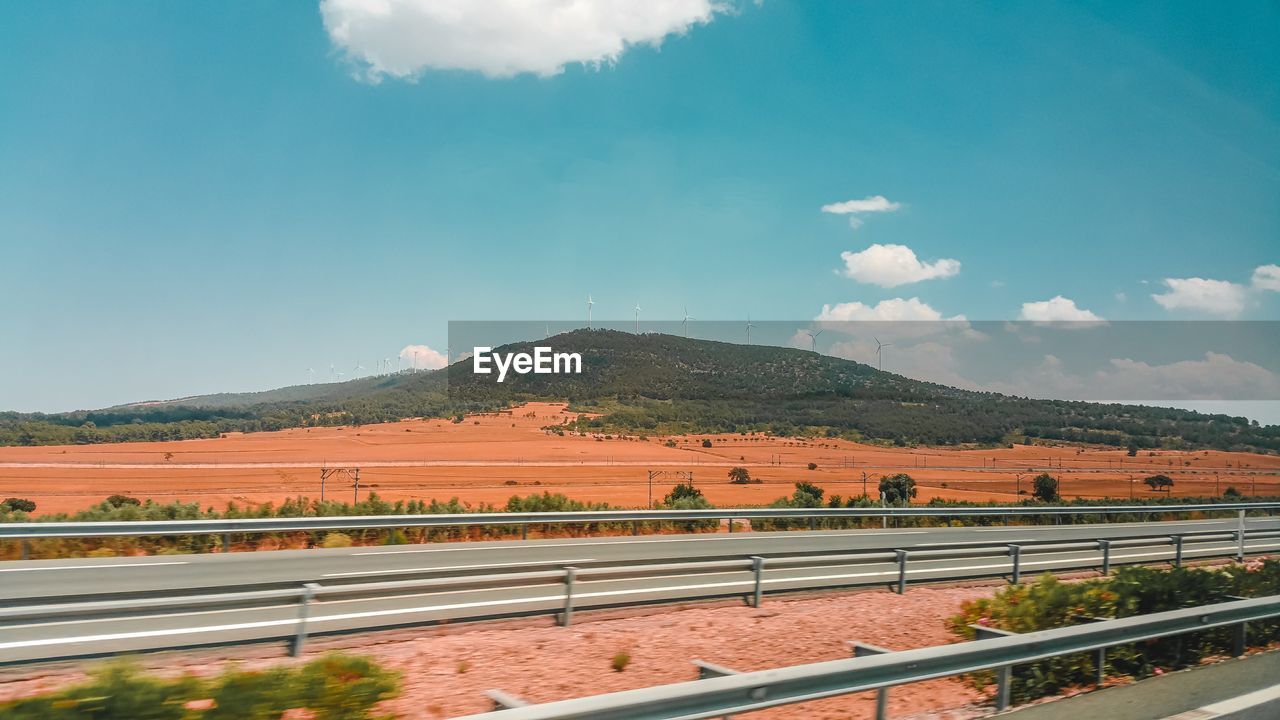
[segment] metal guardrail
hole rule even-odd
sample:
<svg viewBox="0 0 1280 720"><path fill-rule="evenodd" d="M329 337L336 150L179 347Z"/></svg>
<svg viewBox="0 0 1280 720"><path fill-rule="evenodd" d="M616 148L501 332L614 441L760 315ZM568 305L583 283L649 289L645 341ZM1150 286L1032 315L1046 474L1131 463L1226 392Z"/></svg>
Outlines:
<svg viewBox="0 0 1280 720"><path fill-rule="evenodd" d="M765 593L885 584L903 593L909 580L932 581L970 577L1006 576L1016 584L1025 570L1100 568L1105 573L1119 563L1171 562L1179 566L1186 556L1205 558L1280 551L1280 529L1245 530L1190 531L1137 537L1013 544L992 541L967 547L913 546L910 551L892 547L783 557L749 557L650 564L598 564L531 570L526 566L488 567L483 574L445 575L451 569L427 570L411 579L174 596L161 591L123 599L99 600L90 595L0 609L0 665L109 654L123 650L150 650L288 639L296 655L310 634L359 631L434 622L554 614L563 626L571 623L575 609L738 597L759 608ZM3 629L43 626L50 635L17 640ZM145 629L114 631L111 622L146 619ZM376 608L325 604L368 600L391 603ZM622 587L597 585L584 588L582 583L624 581ZM948 567L947 560L976 560L980 563ZM165 619L195 617L190 625ZM224 611L237 613L233 619L214 617ZM218 635L229 627L236 631L229 638Z"/></svg>
<svg viewBox="0 0 1280 720"><path fill-rule="evenodd" d="M296 518L94 522L46 522L0 523L0 540L126 536L222 535L233 533L257 533L465 526L512 526L526 528L530 525L555 524L586 524L724 520L778 519L816 521L835 518L964 517L1004 517L1139 514L1154 515L1200 512L1280 511L1280 502L1254 503L1252 502L1184 505L1126 505L1075 507L1068 506L900 507L833 508L724 508L700 510L633 510L511 513L504 512L421 515L350 516Z"/></svg>
<svg viewBox="0 0 1280 720"><path fill-rule="evenodd" d="M1018 635L1009 634L950 645L891 652L876 652L853 658L752 672L706 673L698 680L536 705L528 704L458 719L465 720L687 720L717 717L940 678L994 669L1004 681L997 698L998 707L1008 706L1008 668L1062 655L1101 651L1113 646L1229 626L1243 628L1246 623L1280 616L1280 596L1271 596L1090 623Z"/></svg>

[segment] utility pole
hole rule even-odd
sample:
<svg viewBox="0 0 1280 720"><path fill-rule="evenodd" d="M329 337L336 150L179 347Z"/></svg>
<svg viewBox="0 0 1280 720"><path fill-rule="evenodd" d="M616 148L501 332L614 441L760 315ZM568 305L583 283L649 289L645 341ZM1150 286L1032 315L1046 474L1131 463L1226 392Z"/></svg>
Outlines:
<svg viewBox="0 0 1280 720"><path fill-rule="evenodd" d="M867 473L863 470L862 474L863 494L864 498L869 498L867 486Z"/></svg>
<svg viewBox="0 0 1280 720"><path fill-rule="evenodd" d="M360 479L359 472L359 468L356 468L354 472L353 499L353 505L358 504L359 485Z"/></svg>

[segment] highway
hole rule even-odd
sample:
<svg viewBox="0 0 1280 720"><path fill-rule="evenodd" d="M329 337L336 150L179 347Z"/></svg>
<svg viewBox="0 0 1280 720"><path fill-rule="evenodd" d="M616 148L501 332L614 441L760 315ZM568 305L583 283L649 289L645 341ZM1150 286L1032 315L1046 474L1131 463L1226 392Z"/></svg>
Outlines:
<svg viewBox="0 0 1280 720"><path fill-rule="evenodd" d="M893 584L901 577L895 550L909 550L908 582L1009 575L1013 568L1007 545L1022 545L1020 564L1024 577L1045 571L1100 567L1103 556L1095 540L1113 539L1112 564L1170 561L1176 552L1167 537L1144 540L1123 538L1214 531L1209 539L1186 538L1183 558L1230 556L1235 552L1235 519L1141 524L685 535L567 539L207 555L13 562L0 564L0 586L6 607L0 610L0 665L131 651L293 638L298 626L300 585L311 581L321 586L315 600L306 607L308 633L330 633L437 622L562 612L566 603L565 565L579 568L571 593L573 609L752 595L756 580L748 556L765 557L759 581L762 592ZM1280 532L1247 539L1251 554L1280 551ZM1248 531L1280 531L1280 519L1256 519L1247 523ZM255 596L211 595L255 591ZM155 600L199 593L184 600Z"/></svg>
<svg viewBox="0 0 1280 720"><path fill-rule="evenodd" d="M231 586L258 589L296 587L309 581L327 585L505 568L531 570L557 567L651 563L687 559L705 560L762 556L767 558L810 554L932 547L952 547L993 542L1014 543L1108 539L1214 530L1235 531L1236 519L1197 521L1107 524L827 531L633 536L435 544L141 557L0 562L0 607L91 594L107 598L162 591L169 593L220 591ZM1280 518L1248 519L1247 530L1280 529Z"/></svg>

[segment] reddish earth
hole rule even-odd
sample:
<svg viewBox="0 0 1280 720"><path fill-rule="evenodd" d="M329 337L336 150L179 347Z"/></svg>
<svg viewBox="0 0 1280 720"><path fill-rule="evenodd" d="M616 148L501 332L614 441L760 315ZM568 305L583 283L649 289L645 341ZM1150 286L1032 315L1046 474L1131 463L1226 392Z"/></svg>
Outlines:
<svg viewBox="0 0 1280 720"><path fill-rule="evenodd" d="M35 499L40 512L75 511L116 492L161 501L184 500L219 506L229 501L260 503L298 495L319 496L319 465L361 466L362 487L389 499L432 498L503 504L510 495L546 491L628 507L643 507L648 499L647 469L693 471L696 483L716 505L759 505L788 493L794 481L809 480L842 497L874 493L879 475L907 471L921 484L920 501L935 497L983 501L1016 499L1015 489L1029 491L1031 476L1046 470L1060 477L1063 495L1120 498L1153 496L1140 479L1158 472L1175 478L1174 495L1215 495L1232 485L1245 494L1280 494L1280 457L1245 453L1160 451L1127 457L1124 450L1036 446L990 449L885 448L838 440L785 439L750 434L671 437L677 447L665 447L666 438L558 436L542 430L572 417L561 404L533 403L508 412L472 417L459 424L444 420L415 420L359 427L299 429L179 442L0 448L0 495ZM726 471L733 465L745 465L763 485L728 485ZM329 496L345 500L353 495L350 484L328 486ZM653 488L657 500L675 480L659 480Z"/></svg>
<svg viewBox="0 0 1280 720"><path fill-rule="evenodd" d="M899 650L954 642L945 627L946 618L958 612L961 601L989 595L992 587L919 587L901 596L880 590L767 600L760 610L740 605L698 606L609 619L582 613L571 628L530 621L500 625L450 626L367 636L355 651L375 657L386 666L403 672L404 692L385 709L405 718L440 718L489 710L484 691L496 688L529 701L544 702L697 679L692 659L701 659L741 670L754 670L850 657L845 641L856 640ZM890 717L922 714L933 719L978 717L986 697L958 679L942 679L890 690ZM875 694L863 693L751 714L754 718L832 720L873 716ZM84 679L83 667L69 666L39 670L15 669L0 675L0 701L38 694ZM210 651L202 654L146 656L141 660L157 673L215 675L228 661ZM245 668L259 668L290 660L260 657L239 663ZM631 655L624 672L612 671L611 662L619 651ZM327 648L314 643L304 661ZM331 646L355 639L329 640Z"/></svg>

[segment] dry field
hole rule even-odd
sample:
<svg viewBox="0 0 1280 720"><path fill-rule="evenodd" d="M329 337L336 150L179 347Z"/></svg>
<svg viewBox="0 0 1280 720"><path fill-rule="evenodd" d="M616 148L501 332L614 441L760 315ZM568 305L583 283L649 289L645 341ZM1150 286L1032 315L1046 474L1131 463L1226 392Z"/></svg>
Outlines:
<svg viewBox="0 0 1280 720"><path fill-rule="evenodd" d="M1065 496L1129 498L1153 496L1140 479L1158 472L1175 478L1174 495L1214 495L1232 486L1248 494L1280 494L1280 457L1215 451L1142 453L1130 459L1124 451L1065 447L1019 446L1009 449L883 448L844 441L772 438L759 435L681 436L671 448L663 437L637 438L557 436L541 429L571 418L562 404L534 403L509 411L466 418L462 424L444 420L414 420L360 427L296 429L270 433L234 434L218 439L155 443L0 448L0 497L19 496L36 500L40 512L75 511L116 493L164 501L182 500L217 506L275 501L294 496L319 497L321 466L361 467L361 495L371 489L386 499L432 498L503 504L510 495L549 491L585 501L603 501L623 507L644 507L648 499L648 470L687 470L712 503L723 506L764 504L789 492L794 481L807 480L824 487L829 495L857 496L866 489L874 495L879 475L906 471L920 483L920 501L935 497L981 501L1009 501L1030 490L1032 475L1046 470L1060 477ZM734 465L743 465L763 484L730 485L725 474ZM351 483L330 481L326 497L345 500L354 496ZM659 480L652 488L658 500L675 480Z"/></svg>

